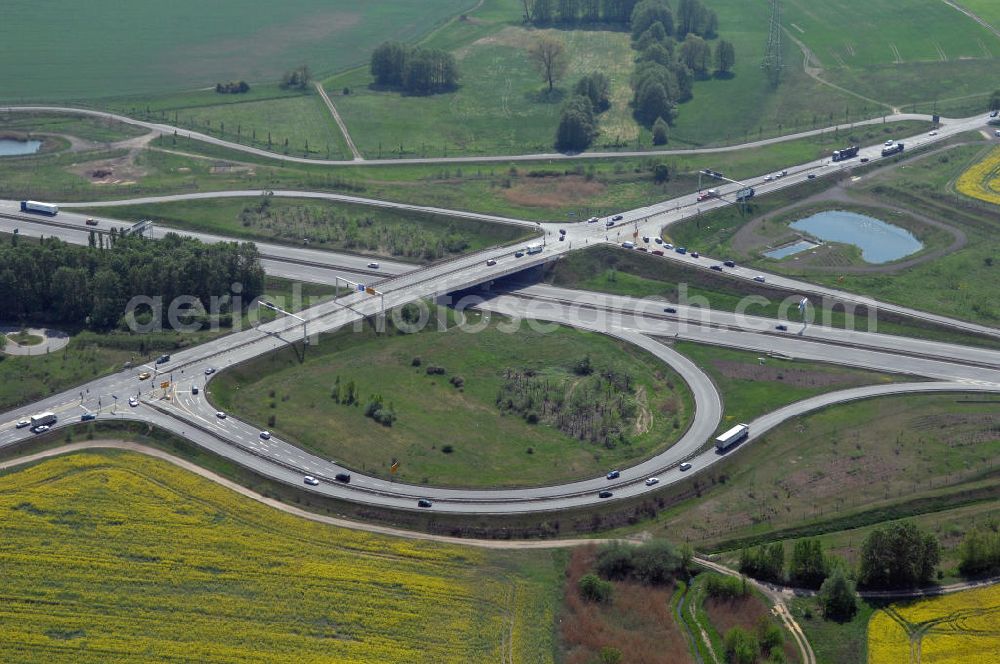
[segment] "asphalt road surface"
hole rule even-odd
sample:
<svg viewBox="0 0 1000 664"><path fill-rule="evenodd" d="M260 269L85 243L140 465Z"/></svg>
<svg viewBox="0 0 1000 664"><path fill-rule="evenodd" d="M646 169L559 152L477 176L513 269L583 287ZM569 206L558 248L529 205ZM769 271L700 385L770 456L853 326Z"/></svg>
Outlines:
<svg viewBox="0 0 1000 664"><path fill-rule="evenodd" d="M321 479L321 484L311 490L360 503L415 510L417 498L432 498L435 511L462 513L522 513L582 507L602 502L597 493L605 488L614 492L613 500L657 490L644 484L646 477L657 476L661 487L702 471L722 459L709 444L723 413L720 397L705 373L657 339L680 338L794 358L804 358L919 376L925 380L844 390L801 401L750 422L751 437L735 449L736 454L782 422L830 404L890 394L951 391L1000 392L1000 358L995 351L906 338L809 326L779 334L774 328L777 321L713 311L706 320L688 310L667 317L654 303L589 294L569 293L541 287L476 303L479 307L521 317L550 320L611 335L647 350L652 357L677 369L693 391L696 407L694 422L679 442L655 457L623 471L614 482L599 477L553 486L497 490L442 489L401 484L353 472L350 485L339 484L331 478L346 467L310 454L283 440L261 438L258 429L233 417L218 418L210 401L211 383L205 369L220 370L311 335L351 325L414 300L442 295L511 275L590 244L618 242L622 232L658 234L661 227L699 213L707 205L691 196L624 213L622 220L608 227L605 222L541 226L543 246L539 252L517 257L513 246L493 248L417 269L403 264L381 267L376 278L366 275L377 293L356 293L322 303L299 313L305 322L286 317L174 354L169 364L130 368L0 416L0 448L35 435L14 423L29 414L50 410L59 414L58 428L77 422L82 414L92 411L99 419L135 419L164 428L274 480L301 486L305 473ZM342 270L360 273L367 258L275 245L261 246L269 270L311 269L315 280L325 280ZM72 241L80 241L82 218L66 210L51 220L27 221L12 211L2 224L17 223L27 233L61 234ZM792 168L777 184L761 182L761 194L828 171L828 163L816 162ZM908 146L936 140L984 125L984 118L947 122L935 135L906 140ZM955 327L997 336L997 330L879 303L874 305ZM780 286L803 293L821 293L814 285L785 279ZM217 193L140 199L150 201L213 197ZM723 273L743 280L757 274L736 268ZM841 300L865 302L866 298L837 292ZM673 254L663 260L703 261ZM260 192L229 192L221 195L254 196ZM147 381L138 380L140 370L155 374ZM127 405L130 394L140 397L137 407ZM681 460L694 466L686 473L678 469ZM171 382L168 391L155 387L163 380ZM304 192L274 192L278 195L303 196ZM730 204L722 199L707 202L708 206ZM505 223L535 224L504 219ZM205 236L211 242L225 238Z"/></svg>

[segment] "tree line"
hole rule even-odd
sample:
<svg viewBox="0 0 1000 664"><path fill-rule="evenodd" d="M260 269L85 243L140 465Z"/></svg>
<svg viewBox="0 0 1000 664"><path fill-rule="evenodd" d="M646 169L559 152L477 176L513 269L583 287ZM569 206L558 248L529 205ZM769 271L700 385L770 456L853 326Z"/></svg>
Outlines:
<svg viewBox="0 0 1000 664"><path fill-rule="evenodd" d="M457 63L452 54L440 49L414 47L395 41L387 41L378 46L371 55L370 70L376 85L405 92L414 95L426 95L452 91L458 87L459 73Z"/></svg>
<svg viewBox="0 0 1000 664"><path fill-rule="evenodd" d="M256 246L251 243L223 243L207 244L171 233L160 240L147 240L137 236L121 236L113 229L106 242L104 234L92 233L89 247L71 245L56 238L47 238L35 243L18 241L16 234L0 250L0 309L10 319L89 327L96 330L106 330L121 324L127 303L133 296L161 296L165 309L176 296L193 295L207 312L212 310L212 297L218 298L218 313L233 313L230 295L233 283L242 285L241 297L244 306L263 293L264 275Z"/></svg>
<svg viewBox="0 0 1000 664"><path fill-rule="evenodd" d="M230 81L226 83L222 83L220 82L216 84L215 91L220 94L242 94L250 91L250 86L246 81L242 80L238 81Z"/></svg>
<svg viewBox="0 0 1000 664"><path fill-rule="evenodd" d="M569 25L627 24L634 15L635 8L642 4L641 0L522 0L523 20L538 25L556 24ZM717 26L718 21L715 11L703 6L699 0L680 0L677 12L678 26L685 32L698 32L711 29Z"/></svg>

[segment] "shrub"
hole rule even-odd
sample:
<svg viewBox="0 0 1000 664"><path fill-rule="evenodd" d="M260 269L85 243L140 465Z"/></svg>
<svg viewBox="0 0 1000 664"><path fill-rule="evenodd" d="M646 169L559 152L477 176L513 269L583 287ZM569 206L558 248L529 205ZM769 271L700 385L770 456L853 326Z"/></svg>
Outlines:
<svg viewBox="0 0 1000 664"><path fill-rule="evenodd" d="M656 145L665 145L668 141L668 124L662 117L658 117L652 126L653 144Z"/></svg>
<svg viewBox="0 0 1000 664"><path fill-rule="evenodd" d="M415 367L419 367L422 363L422 359L418 356L412 358L411 362L411 366Z"/></svg>
<svg viewBox="0 0 1000 664"><path fill-rule="evenodd" d="M749 593L749 586L744 578L738 578L729 576L715 575L710 575L707 581L705 588L708 596L719 599L733 599L747 596Z"/></svg>
<svg viewBox="0 0 1000 664"><path fill-rule="evenodd" d="M431 365L426 368L426 373L429 375L444 375L447 371L442 367L440 367Z"/></svg>
<svg viewBox="0 0 1000 664"><path fill-rule="evenodd" d="M847 576L842 569L838 568L824 581L819 591L819 599L826 617L837 620L847 620L854 616L857 610L857 604L854 584Z"/></svg>
<svg viewBox="0 0 1000 664"><path fill-rule="evenodd" d="M887 527L874 530L865 539L862 545L859 578L859 585L878 588L899 588L927 584L933 578L934 572L940 560L940 546L933 534L925 533L911 522L891 524Z"/></svg>
<svg viewBox="0 0 1000 664"><path fill-rule="evenodd" d="M782 631L780 627L772 622L764 615L757 624L757 638L760 649L763 654L770 654L774 652L780 651L784 643L784 639Z"/></svg>
<svg viewBox="0 0 1000 664"><path fill-rule="evenodd" d="M451 377L450 382L455 388L462 388L464 385L464 378L458 375Z"/></svg>
<svg viewBox="0 0 1000 664"><path fill-rule="evenodd" d="M451 454L455 451L454 450L453 446L451 444L447 444L443 446L442 445L441 451L445 454Z"/></svg>
<svg viewBox="0 0 1000 664"><path fill-rule="evenodd" d="M607 579L618 580L632 579L647 585L662 585L673 579L676 572L685 565L685 555L666 540L653 540L647 543L637 546L615 543L606 546L598 553L597 568L600 575Z"/></svg>
<svg viewBox="0 0 1000 664"><path fill-rule="evenodd" d="M755 664L759 648L756 638L749 632L739 627L734 627L727 632L724 639L724 643L726 660L729 664Z"/></svg>
<svg viewBox="0 0 1000 664"><path fill-rule="evenodd" d="M601 648L599 655L601 664L619 664L623 659L623 652L617 648L610 646L605 646Z"/></svg>
<svg viewBox="0 0 1000 664"><path fill-rule="evenodd" d="M611 583L600 578L596 574L590 573L581 577L578 583L580 593L583 598L589 601L605 603L610 601L612 596L613 588Z"/></svg>

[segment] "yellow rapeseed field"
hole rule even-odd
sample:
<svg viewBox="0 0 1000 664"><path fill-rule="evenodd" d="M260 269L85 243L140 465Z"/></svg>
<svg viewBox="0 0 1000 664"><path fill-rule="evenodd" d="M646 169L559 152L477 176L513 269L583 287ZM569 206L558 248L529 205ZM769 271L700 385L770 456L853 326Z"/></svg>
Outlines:
<svg viewBox="0 0 1000 664"><path fill-rule="evenodd" d="M962 173L956 183L956 187L959 192L967 196L988 202L1000 205L1000 146L992 150L985 158Z"/></svg>
<svg viewBox="0 0 1000 664"><path fill-rule="evenodd" d="M904 604L895 604L874 613L868 627L868 664L964 664L970 662L1000 662L1000 586L991 586Z"/></svg>
<svg viewBox="0 0 1000 664"><path fill-rule="evenodd" d="M552 610L561 583L547 554L495 554L476 549L376 536L311 522L278 512L162 461L135 454L107 452L63 456L0 477L0 660L7 662L105 662L118 661L251 662L452 663L552 661Z"/></svg>

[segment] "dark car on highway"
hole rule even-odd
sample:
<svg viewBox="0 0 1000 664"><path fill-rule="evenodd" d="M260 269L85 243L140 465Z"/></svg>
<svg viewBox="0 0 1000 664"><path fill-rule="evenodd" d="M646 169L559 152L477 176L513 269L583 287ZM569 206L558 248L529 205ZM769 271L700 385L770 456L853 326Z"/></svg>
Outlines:
<svg viewBox="0 0 1000 664"><path fill-rule="evenodd" d="M664 307L664 312L673 314L677 312L676 308L672 307Z"/></svg>
<svg viewBox="0 0 1000 664"><path fill-rule="evenodd" d="M604 491L599 492L598 496L603 499L605 498L609 498L613 496L613 492L609 491L606 490Z"/></svg>
<svg viewBox="0 0 1000 664"><path fill-rule="evenodd" d="M623 219L623 215L619 214L612 217L612 221L616 221L615 222L619 221Z"/></svg>
<svg viewBox="0 0 1000 664"><path fill-rule="evenodd" d="M783 331L787 331L787 326L783 324L779 324L777 325L776 326L776 330Z"/></svg>
<svg viewBox="0 0 1000 664"><path fill-rule="evenodd" d="M710 269L721 272L723 271L723 269L722 265L717 264L715 265L710 266Z"/></svg>
<svg viewBox="0 0 1000 664"><path fill-rule="evenodd" d="M608 472L606 476L607 479L610 480L616 479L620 477L620 471L616 470L611 470L613 471Z"/></svg>
<svg viewBox="0 0 1000 664"><path fill-rule="evenodd" d="M433 504L431 500L427 499L419 499L417 502L418 507L426 508L430 508Z"/></svg>
<svg viewBox="0 0 1000 664"><path fill-rule="evenodd" d="M335 480L339 482L346 483L350 483L351 479L351 475L348 473L337 473L335 476Z"/></svg>
<svg viewBox="0 0 1000 664"><path fill-rule="evenodd" d="M157 358L156 363L157 364L164 364L170 361L170 355L164 354Z"/></svg>

